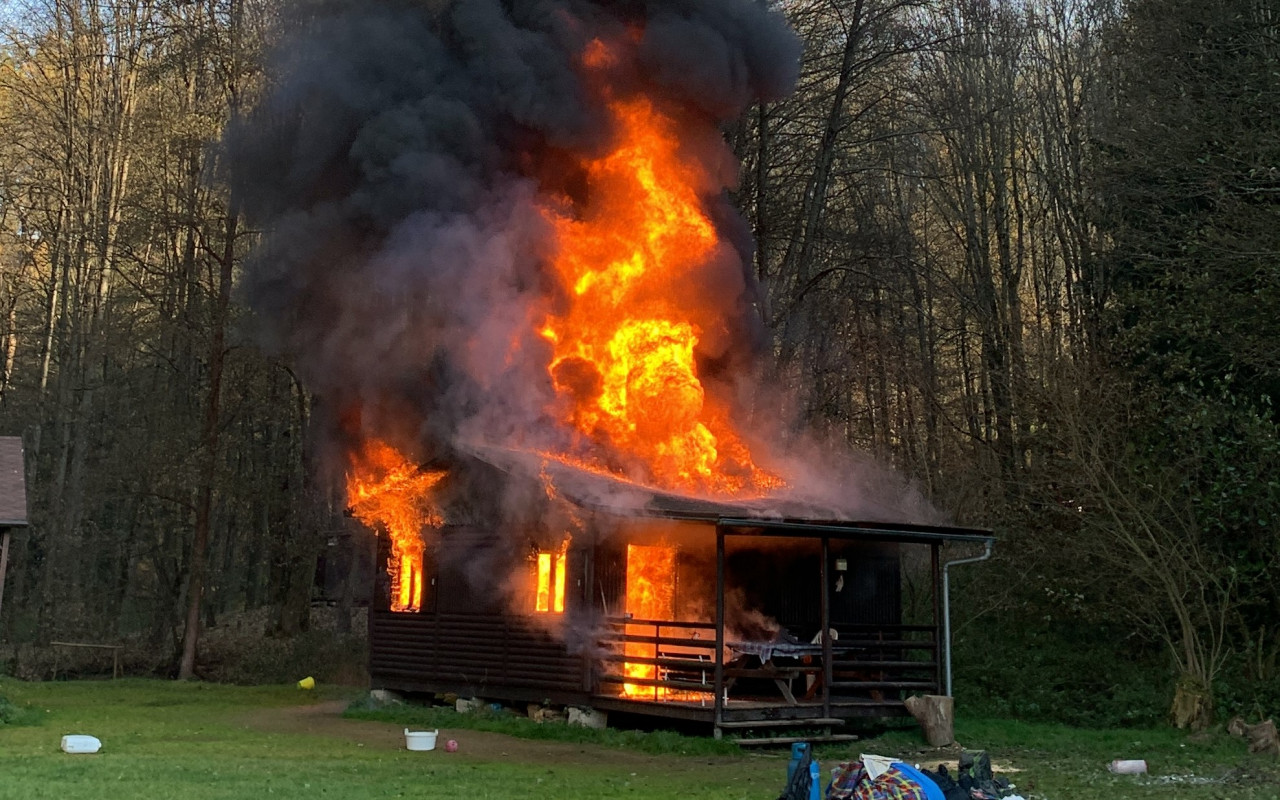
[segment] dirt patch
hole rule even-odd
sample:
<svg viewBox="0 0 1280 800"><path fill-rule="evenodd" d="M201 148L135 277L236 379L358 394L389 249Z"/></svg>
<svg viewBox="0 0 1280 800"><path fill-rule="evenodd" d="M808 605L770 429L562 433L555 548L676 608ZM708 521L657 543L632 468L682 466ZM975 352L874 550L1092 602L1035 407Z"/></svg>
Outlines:
<svg viewBox="0 0 1280 800"><path fill-rule="evenodd" d="M666 772L705 771L709 769L741 770L745 761L779 761L781 757L770 754L745 754L739 757L690 757L649 754L589 744L522 739L502 734L464 729L442 729L439 734L437 747L441 755L465 761L478 762L506 761L531 764L556 765L596 765L607 763L616 768L631 766L639 770L661 769ZM301 706L267 709L249 714L243 720L248 727L270 733L322 736L349 741L365 747L389 750L404 750L404 727L388 723L343 718L346 701L333 701ZM456 739L460 746L456 753L444 753L442 744L450 739Z"/></svg>

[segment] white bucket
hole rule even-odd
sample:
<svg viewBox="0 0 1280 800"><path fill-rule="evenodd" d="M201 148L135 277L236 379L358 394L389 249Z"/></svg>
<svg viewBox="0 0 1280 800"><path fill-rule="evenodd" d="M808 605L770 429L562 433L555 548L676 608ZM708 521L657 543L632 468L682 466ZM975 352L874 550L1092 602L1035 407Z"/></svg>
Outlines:
<svg viewBox="0 0 1280 800"><path fill-rule="evenodd" d="M438 734L438 730L428 731L410 731L407 727L404 731L406 744L406 748L411 751L429 751L434 749L435 747Z"/></svg>

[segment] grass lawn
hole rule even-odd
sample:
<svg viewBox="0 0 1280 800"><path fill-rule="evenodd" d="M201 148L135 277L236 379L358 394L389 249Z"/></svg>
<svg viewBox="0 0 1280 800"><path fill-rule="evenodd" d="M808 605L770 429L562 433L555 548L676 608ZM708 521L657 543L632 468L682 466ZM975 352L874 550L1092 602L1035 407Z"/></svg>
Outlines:
<svg viewBox="0 0 1280 800"><path fill-rule="evenodd" d="M1163 798L1194 800L1280 800L1280 761L1272 757L1248 756L1246 743L1219 730L1193 737L1171 728L1088 730L1007 720L960 720L956 724L957 739L969 748L988 750L997 773L1011 780L1024 797L1051 800L1141 800ZM905 760L928 765L942 758L938 752L922 745L919 732L903 730L858 743L860 750L898 756ZM1150 771L1147 775L1112 775L1105 767L1116 758L1147 760Z"/></svg>
<svg viewBox="0 0 1280 800"><path fill-rule="evenodd" d="M365 798L414 797L503 798L672 798L773 800L781 789L787 757L785 749L734 752L716 744L670 736L554 730L518 721L497 722L436 710L395 710L381 721L338 715L354 691L322 688L308 694L291 687L243 687L136 680L28 684L0 678L0 696L35 713L36 725L0 725L0 798L182 798ZM961 719L957 732L962 743L988 749L997 765L1020 769L1006 774L1026 797L1050 800L1152 798L1231 798L1235 800L1280 800L1280 770L1274 760L1246 756L1244 742L1218 734L1193 739L1169 730L1086 731L1008 721ZM820 747L824 770L862 749L926 764L950 754L924 748L917 732L902 729L856 745ZM406 727L438 727L461 743L458 753L404 751L401 730ZM104 741L101 754L71 757L58 750L61 735L86 732ZM1107 761L1116 758L1147 758L1151 776L1112 776L1104 770Z"/></svg>
<svg viewBox="0 0 1280 800"><path fill-rule="evenodd" d="M775 753L744 756L655 756L591 744L533 743L511 738L508 750L500 749L508 737L493 733L459 732L460 752L405 752L400 727L387 724L301 714L302 706L352 698L355 692L323 689L307 693L292 687L244 687L142 680L30 683L0 679L0 695L39 713L37 726L0 726L0 798L55 798L62 800L125 798L200 800L207 798L383 798L406 797L491 798L711 798L750 800L776 797L784 776L786 757ZM58 749L63 733L94 734L104 743L97 755L65 755Z"/></svg>

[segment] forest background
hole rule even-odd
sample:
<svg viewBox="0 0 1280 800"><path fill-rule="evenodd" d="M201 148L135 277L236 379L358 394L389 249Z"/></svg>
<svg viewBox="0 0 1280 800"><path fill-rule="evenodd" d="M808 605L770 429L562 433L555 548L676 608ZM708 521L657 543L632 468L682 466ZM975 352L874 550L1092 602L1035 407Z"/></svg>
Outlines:
<svg viewBox="0 0 1280 800"><path fill-rule="evenodd" d="M1178 725L1205 726L1215 709L1255 716L1280 711L1280 454L1273 403L1280 379L1280 2L1254 0L780 0L806 47L798 90L785 100L755 108L726 133L743 162L736 202L754 228L772 366L800 391L800 418L903 472L959 523L992 527L1000 538L993 560L956 572L957 697L963 706L1082 724L1145 724L1171 713ZM270 0L9 0L0 6L0 433L25 439L32 525L15 533L0 625L0 671L48 676L48 641L130 641L134 669L246 680L286 678L298 663L351 664L352 620L372 567L371 535L344 516L342 493L318 475L307 437L313 401L286 363L256 348L235 286L255 238L228 194L220 136L271 79L262 66L281 23ZM194 608L207 636L199 659L180 665L186 620ZM249 619L267 623L271 639L217 637ZM334 627L318 626L317 600L337 608Z"/></svg>

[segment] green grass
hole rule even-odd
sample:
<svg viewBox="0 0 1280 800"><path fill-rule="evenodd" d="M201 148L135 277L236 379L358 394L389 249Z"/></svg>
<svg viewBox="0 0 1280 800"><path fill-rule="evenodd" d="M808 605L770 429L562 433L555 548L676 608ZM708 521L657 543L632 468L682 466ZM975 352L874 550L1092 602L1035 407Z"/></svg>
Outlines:
<svg viewBox="0 0 1280 800"><path fill-rule="evenodd" d="M16 726L37 724L40 720L40 716L32 710L26 707L17 705L0 694L0 726Z"/></svg>
<svg viewBox="0 0 1280 800"><path fill-rule="evenodd" d="M685 735L669 731L648 732L616 729L597 730L557 723L540 724L524 716L507 712L459 713L448 707L412 705L372 708L358 700L343 715L348 718L382 721L421 729L458 728L499 733L526 739L591 744L658 755L707 756L737 756L743 753L733 741Z"/></svg>
<svg viewBox="0 0 1280 800"><path fill-rule="evenodd" d="M353 711L351 716L380 717L395 728L421 724L457 730L469 727L532 738L555 738L565 742L486 753L458 734L463 746L458 754L408 752L391 743L365 746L354 736L298 732L273 734L251 720L289 715L300 706L324 700L352 701L356 692L327 689L305 694L292 687L245 687L135 680L30 684L0 678L0 691L34 726L0 725L0 799L145 797L149 800L224 798L350 798L426 797L599 799L620 797L773 800L781 789L787 750L739 752L722 743L671 734L640 734L614 730L597 732L485 715L466 720L448 709L399 708L389 712ZM956 735L965 746L988 749L995 763L1022 770L1008 774L1025 797L1041 800L1184 798L1188 800L1280 800L1280 767L1274 759L1247 756L1244 742L1219 733L1193 738L1165 728L1088 730L1039 723L961 718ZM902 757L917 764L945 755L924 746L917 730L905 726L851 746L822 746L818 751L825 772L838 761L864 751ZM61 735L88 732L104 741L101 754L70 757L57 749ZM1104 769L1112 758L1146 758L1152 768L1149 776L1113 776ZM573 757L541 757L543 750ZM352 719L353 728L370 724Z"/></svg>
<svg viewBox="0 0 1280 800"><path fill-rule="evenodd" d="M610 759L606 750L599 759L584 763L528 763L497 757L487 760L461 753L452 756L364 746L333 736L267 733L245 725L248 716L321 700L345 698L342 692L303 693L291 687L244 687L137 680L28 684L0 678L0 694L43 718L33 727L0 727L0 799L98 800L103 797L196 800L208 798L388 798L399 797L532 798L597 800L602 797L651 798L695 797L728 800L769 800L776 797L785 760L776 755L714 760L680 757ZM102 752L93 756L63 754L58 749L62 734L86 732L103 740Z"/></svg>
<svg viewBox="0 0 1280 800"><path fill-rule="evenodd" d="M997 771L1016 784L1020 793L1027 797L1074 800L1075 798L1106 798L1107 800L1144 800L1150 798L1186 798L1188 800L1280 800L1280 762L1275 757L1251 756L1243 739L1231 737L1220 729L1193 737L1170 728L1091 730L1013 720L959 719L956 725L957 742L971 749L986 749L997 766ZM896 755L916 763L939 759L938 753L923 746L919 731L904 728L857 744L862 751ZM1148 762L1149 775L1113 775L1105 768L1114 759L1145 759ZM1020 771L1000 773L1001 764L1017 768Z"/></svg>

